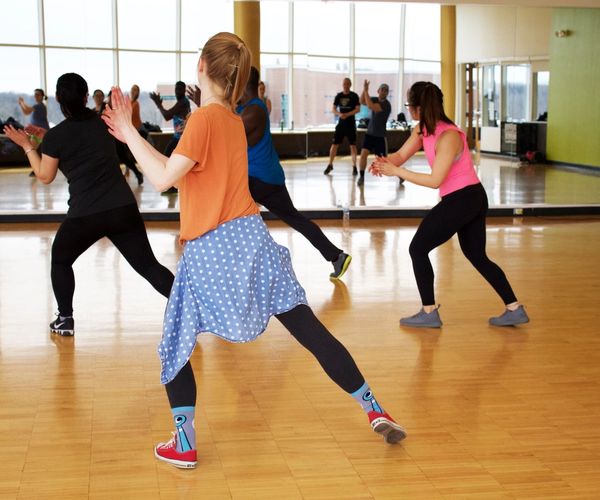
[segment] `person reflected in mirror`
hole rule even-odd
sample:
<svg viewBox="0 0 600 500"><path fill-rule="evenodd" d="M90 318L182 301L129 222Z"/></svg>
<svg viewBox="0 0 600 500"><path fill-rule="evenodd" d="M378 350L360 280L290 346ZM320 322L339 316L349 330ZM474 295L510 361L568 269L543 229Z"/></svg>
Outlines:
<svg viewBox="0 0 600 500"><path fill-rule="evenodd" d="M355 116L360 110L360 103L359 96L354 92L350 90L352 85L350 78L344 78L342 85L343 90L335 96L332 108L332 112L338 119L335 129L334 137L330 149L329 162L323 173L328 176L333 170L333 163L340 145L346 137L350 146L351 156L353 168L352 175L357 175L358 172L356 164L357 160L356 135L356 125Z"/></svg>
<svg viewBox="0 0 600 500"><path fill-rule="evenodd" d="M358 186L364 185L365 173L369 153L384 157L387 156L386 127L388 118L391 112L391 104L387 98L389 93L389 86L385 83L379 85L377 98L369 96L369 80L365 80L360 98L360 103L367 106L371 113L368 127L362 144L359 162L360 170L360 175L357 182Z"/></svg>
<svg viewBox="0 0 600 500"><path fill-rule="evenodd" d="M272 108L272 104L270 98L267 97L266 92L266 87L264 82L263 81L259 81L258 90L258 98L263 101L267 109L267 112L269 116L270 116Z"/></svg>
<svg viewBox="0 0 600 500"><path fill-rule="evenodd" d="M104 92L100 89L96 89L93 93L94 108L95 112L99 115L101 115L106 107L105 96Z"/></svg>
<svg viewBox="0 0 600 500"><path fill-rule="evenodd" d="M74 73L66 73L58 79L56 87L56 99L66 119L47 132L41 145L41 153L32 145L26 132L7 125L3 131L9 138L23 149L38 179L45 184L53 182L59 170L66 176L69 186L69 206L65 220L61 224L54 239L51 256L51 281L58 308L57 318L50 323L50 332L64 336L74 336L73 299L75 287L73 264L86 250L103 237L107 237L117 248L137 273L146 279L163 296L168 297L174 278L172 273L158 262L154 255L133 193L122 175L113 137L109 134L106 126L96 112L86 107L88 98L88 87L84 78Z"/></svg>
<svg viewBox="0 0 600 500"><path fill-rule="evenodd" d="M530 322L524 307L517 299L505 274L497 264L490 260L486 253L486 215L488 207L487 195L475 171L465 134L446 115L443 106L443 93L434 83L420 81L412 85L407 94L407 106L413 120L420 122L413 129L410 137L398 151L386 157L377 157L368 169L376 176L396 176L418 185L440 190L441 200L426 216L420 224L409 248L422 305L418 313L400 319L401 326L438 328L442 326L434 293L434 273L429 257L430 252L457 234L460 246L464 255L493 288L505 304L505 310L500 316L488 318L492 326L512 326ZM402 166L422 147L431 168L431 173L413 172Z"/></svg>
<svg viewBox="0 0 600 500"><path fill-rule="evenodd" d="M118 158L119 156L120 163L125 165L125 176L128 176L130 171L132 171L136 178L139 187L143 184L144 178L142 173L137 166L134 158L126 144L120 141L116 140L115 142ZM106 105L110 106L111 101L112 97L112 91L109 91Z"/></svg>
<svg viewBox="0 0 600 500"><path fill-rule="evenodd" d="M338 280L346 271L351 261L351 257L333 244L325 235L318 225L301 214L294 206L285 184L285 175L272 140L268 110L259 92L260 85L258 68L252 66L245 91L236 110L243 120L248 146L248 167L250 192L254 200L307 238L312 245L318 250L327 261L332 263L334 269L330 277Z"/></svg>
<svg viewBox="0 0 600 500"><path fill-rule="evenodd" d="M29 128L30 138L37 143L36 147L39 147L44 135L44 132L50 129L50 126L47 117L47 108L44 102L47 98L43 89L34 89L34 97L35 103L33 106L29 106L25 101L23 97L18 97L18 103L20 108L25 115L31 115L30 120L30 130ZM29 177L35 177L34 170L29 173Z"/></svg>
<svg viewBox="0 0 600 500"><path fill-rule="evenodd" d="M199 333L211 333L233 343L245 343L254 340L265 331L271 317L275 316L299 343L313 354L329 377L355 400L367 415L371 428L390 444L397 443L406 437L406 432L382 408L347 350L318 319L307 304L306 295L293 270L289 250L273 241L251 195L248 184L247 144L243 120L233 112L246 87L251 65L251 52L238 36L230 33L218 33L209 39L203 47L197 67L202 102L189 119L178 145L169 158L160 154L141 138L132 125L129 100L115 87L115 108L106 112L105 119L116 138L127 142L151 183L159 190L177 183L180 189L181 238L184 248L164 319L163 334L159 349L162 368L161 381L165 386L175 426L173 438L154 447L155 458L181 468L194 468L197 464L197 455L195 426L196 380L190 361Z"/></svg>
<svg viewBox="0 0 600 500"><path fill-rule="evenodd" d="M186 119L191 110L190 102L186 95L186 84L182 81L177 81L174 87L174 91L176 102L171 108L165 109L163 105L163 100L160 93L151 92L149 96L156 105L166 122L167 121L173 120L173 126L174 132L170 141L164 149L163 154L168 157L175 149L181 137L185 124ZM172 186L162 192L168 194L177 193L177 187Z"/></svg>

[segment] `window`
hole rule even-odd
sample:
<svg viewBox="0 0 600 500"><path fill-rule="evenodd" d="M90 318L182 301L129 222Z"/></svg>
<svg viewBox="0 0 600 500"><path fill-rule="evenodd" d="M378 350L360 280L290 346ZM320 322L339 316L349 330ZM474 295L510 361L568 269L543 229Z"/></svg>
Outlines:
<svg viewBox="0 0 600 500"><path fill-rule="evenodd" d="M505 107L504 120L511 122L521 122L529 119L529 79L530 67L527 65L509 65L504 67L505 77L504 81Z"/></svg>
<svg viewBox="0 0 600 500"><path fill-rule="evenodd" d="M38 4L37 0L26 0L12 1L4 0L0 5L0 10L3 14L0 32L0 43L13 44L30 44L35 45L40 43L39 36L39 29ZM3 58L3 75L6 66Z"/></svg>
<svg viewBox="0 0 600 500"><path fill-rule="evenodd" d="M293 49L295 53L305 53L311 55L342 56L350 56L350 12L351 4L347 2L296 2L293 3L294 45Z"/></svg>
<svg viewBox="0 0 600 500"><path fill-rule="evenodd" d="M117 0L118 12L118 23L119 47L128 49L163 50L176 50L176 37L177 29L175 4L170 0L145 0L141 2L137 0Z"/></svg>
<svg viewBox="0 0 600 500"><path fill-rule="evenodd" d="M355 56L360 57L400 58L401 40L402 35L401 28L402 4L396 3L362 2L355 4L354 34L355 40Z"/></svg>
<svg viewBox="0 0 600 500"><path fill-rule="evenodd" d="M401 106L404 101L400 89L399 64L397 60L361 59L357 59L355 63L355 90L359 95L363 92L364 80L370 80L369 92L371 97L376 97L379 85L383 83L387 83L389 87L390 91L388 95L388 99L392 107L392 112L390 119L394 118L396 114L402 111ZM358 114L356 119L364 117L370 116L370 112L362 105L360 116Z"/></svg>
<svg viewBox="0 0 600 500"><path fill-rule="evenodd" d="M261 24L261 31L260 44L262 52L281 52L286 53L290 51L289 42L289 13L290 7L288 2L261 2L260 8Z"/></svg>
<svg viewBox="0 0 600 500"><path fill-rule="evenodd" d="M538 119L545 116L547 120L548 102L549 71L541 71L534 73L535 80L535 84L534 88L535 92L535 102L536 106L534 110L534 117Z"/></svg>
<svg viewBox="0 0 600 500"><path fill-rule="evenodd" d="M112 0L96 0L88 7L83 8L80 0L44 0L45 34L45 43L48 45L90 47L104 47L109 48L113 45L112 34Z"/></svg>
<svg viewBox="0 0 600 500"><path fill-rule="evenodd" d="M289 88L289 57L285 55L261 54L261 73L260 78L265 84L265 94L271 100L272 108L270 116L270 120L272 127L279 127L283 119L284 123L284 127L292 127L291 121L296 119L290 115ZM296 104L293 108L296 109Z"/></svg>
<svg viewBox="0 0 600 500"><path fill-rule="evenodd" d="M412 59L440 61L441 57L440 38L440 6L436 4L406 4L406 15L404 27L404 57Z"/></svg>
<svg viewBox="0 0 600 500"><path fill-rule="evenodd" d="M483 67L482 120L482 126L487 127L498 127L500 124L500 110L501 74L501 65L487 65Z"/></svg>
<svg viewBox="0 0 600 500"><path fill-rule="evenodd" d="M404 100L408 91L413 84L418 81L431 81L440 87L441 73L440 62L432 62L414 61L406 60L404 63L404 71L402 97ZM408 118L409 115L405 112L408 110L403 110Z"/></svg>
<svg viewBox="0 0 600 500"><path fill-rule="evenodd" d="M181 25L181 49L185 51L198 51L212 35L222 31L233 32L234 28L233 5L233 0L221 0L210 2L210 3L198 0L182 0Z"/></svg>
<svg viewBox="0 0 600 500"><path fill-rule="evenodd" d="M5 120L11 116L24 125L28 122L28 118L22 113L17 101L19 96L23 96L30 106L34 103L33 95L34 89L41 86L39 56L40 50L36 48L8 47L0 47L0 59L3 64L2 75L0 79L0 119Z"/></svg>

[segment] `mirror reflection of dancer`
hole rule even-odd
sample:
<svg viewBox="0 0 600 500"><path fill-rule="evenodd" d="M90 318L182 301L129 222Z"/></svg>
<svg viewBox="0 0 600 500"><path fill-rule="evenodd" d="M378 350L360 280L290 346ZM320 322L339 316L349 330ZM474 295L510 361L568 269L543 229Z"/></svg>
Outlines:
<svg viewBox="0 0 600 500"><path fill-rule="evenodd" d="M360 160L359 158L360 175L357 183L358 187L363 185L368 156L371 152L381 157L387 155L386 131L387 121L391 111L391 105L387 98L389 91L389 86L383 83L378 87L378 97L371 97L369 94L369 81L365 79L360 99L361 104L366 105L371 112L369 123L361 149Z"/></svg>
<svg viewBox="0 0 600 500"><path fill-rule="evenodd" d="M42 155L31 145L25 132L7 126L4 131L10 139L23 148L36 176L47 185L54 180L59 169L65 176L69 184L69 207L66 218L59 227L52 246L51 277L53 289L58 305L58 318L50 324L51 332L70 337L74 334L73 303L75 280L72 266L79 256L102 237L108 237L133 268L164 296L168 297L174 279L173 274L156 260L149 243L145 227L133 195L121 172L113 138L108 132L106 126L94 111L86 107L88 89L86 81L79 74L67 73L57 80L56 98L66 119L46 133L41 147Z"/></svg>
<svg viewBox="0 0 600 500"><path fill-rule="evenodd" d="M43 101L48 99L43 89L35 89L34 96L36 103L32 106L27 105L22 97L18 97L18 104L25 115L31 115L30 122L31 125L47 130L51 129L47 118L47 109Z"/></svg>
<svg viewBox="0 0 600 500"><path fill-rule="evenodd" d="M339 147L346 136L350 145L351 156L353 168L352 175L358 175L356 164L357 160L356 137L356 127L355 116L360 110L359 96L354 92L350 90L352 84L350 78L344 78L343 83L343 91L336 95L332 108L334 115L338 116L338 122L336 126L332 145L330 149L329 162L323 173L327 176L333 169L333 163Z"/></svg>
<svg viewBox="0 0 600 500"><path fill-rule="evenodd" d="M247 145L243 121L234 112L234 106L244 92L250 69L250 52L242 40L232 33L219 33L208 40L202 50L197 69L203 104L189 118L178 146L169 159L157 152L142 139L132 125L129 100L115 88L115 109L107 111L105 119L116 137L125 140L143 168L145 175L157 189L179 182L181 209L181 238L185 245L167 308L159 352L162 365L161 381L165 384L176 428L172 440L156 445L155 456L178 467L194 468L197 461L194 421L196 398L196 382L189 360L200 332L210 332L231 342L249 342L258 337L266 328L271 316L275 316L305 348L312 352L331 379L354 397L368 415L372 428L389 443L396 443L405 437L405 431L380 407L349 353L322 324L307 305L305 293L294 274L288 250L274 242L262 220L248 187Z"/></svg>
<svg viewBox="0 0 600 500"><path fill-rule="evenodd" d="M434 295L434 274L428 255L432 250L447 241L456 233L463 253L476 269L490 284L506 305L506 309L500 316L489 318L489 324L496 326L511 326L529 322L528 317L523 306L519 303L502 269L488 258L486 251L486 214L488 207L487 197L475 171L465 135L446 115L443 108L443 96L441 90L432 82L417 82L408 91L408 107L413 119L419 121L407 142L395 153L385 158L377 158L368 169L375 175L396 176L422 186L440 189L441 201L428 213L419 226L409 248L416 280L423 306L417 314L400 319L400 324L405 326L438 328L442 325ZM422 147L431 167L431 173L417 173L408 170L401 166Z"/></svg>
<svg viewBox="0 0 600 500"><path fill-rule="evenodd" d="M345 253L334 245L324 234L317 224L306 218L297 210L292 201L285 185L285 175L272 141L267 107L259 96L259 71L252 66L245 92L236 111L241 116L244 123L248 145L248 164L250 193L255 201L264 206L272 213L305 236L316 249L322 254L325 259L333 264L334 270L329 277L337 279L343 275L351 262L351 256Z"/></svg>
<svg viewBox="0 0 600 500"><path fill-rule="evenodd" d="M267 109L268 116L269 115L270 115L272 108L272 104L270 98L266 96L266 87L264 82L263 81L259 81L258 88L258 98L263 101Z"/></svg>

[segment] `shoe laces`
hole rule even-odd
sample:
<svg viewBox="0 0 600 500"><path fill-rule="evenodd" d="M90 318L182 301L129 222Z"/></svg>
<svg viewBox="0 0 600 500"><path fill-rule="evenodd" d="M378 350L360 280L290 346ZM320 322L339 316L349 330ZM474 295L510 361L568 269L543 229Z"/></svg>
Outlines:
<svg viewBox="0 0 600 500"><path fill-rule="evenodd" d="M175 449L177 444L177 436L175 432L171 432L172 436L170 440L167 442L162 444L161 448L171 448Z"/></svg>

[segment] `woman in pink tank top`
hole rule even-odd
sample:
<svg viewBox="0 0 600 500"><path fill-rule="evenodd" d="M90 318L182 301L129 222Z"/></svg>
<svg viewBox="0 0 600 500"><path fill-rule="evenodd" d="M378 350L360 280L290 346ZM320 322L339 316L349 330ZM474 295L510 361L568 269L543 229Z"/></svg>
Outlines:
<svg viewBox="0 0 600 500"><path fill-rule="evenodd" d="M438 328L442 326L434 293L434 273L428 254L456 234L464 255L490 284L503 301L507 309L499 316L489 318L489 324L496 326L511 326L529 322L524 308L518 301L502 269L488 258L486 251L486 224L485 219L488 206L487 196L475 172L465 135L446 115L443 108L443 96L441 90L432 82L417 82L409 89L407 106L413 119L419 121L408 140L397 152L386 157L378 157L369 168L372 174L379 176L396 176L419 185L440 190L441 201L428 213L419 226L409 248L416 280L423 306L417 314L400 319L400 325L415 327ZM431 173L416 173L401 166L423 147L431 169Z"/></svg>

